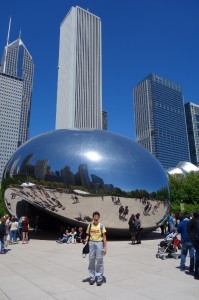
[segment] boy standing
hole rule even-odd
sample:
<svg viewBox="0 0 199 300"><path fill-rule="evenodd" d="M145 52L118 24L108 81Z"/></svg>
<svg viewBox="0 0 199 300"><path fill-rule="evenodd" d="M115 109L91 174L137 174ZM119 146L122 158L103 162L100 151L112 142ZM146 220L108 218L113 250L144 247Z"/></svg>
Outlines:
<svg viewBox="0 0 199 300"><path fill-rule="evenodd" d="M86 241L87 243L89 240L89 264L88 268L90 276L90 280L89 281L90 285L93 285L96 281L98 286L101 286L103 282L103 274L104 270L103 261L103 255L106 255L107 249L106 234L106 230L104 226L104 225L99 222L100 216L99 212L94 212L93 215L93 219L92 223L88 225L86 233L87 234Z"/></svg>

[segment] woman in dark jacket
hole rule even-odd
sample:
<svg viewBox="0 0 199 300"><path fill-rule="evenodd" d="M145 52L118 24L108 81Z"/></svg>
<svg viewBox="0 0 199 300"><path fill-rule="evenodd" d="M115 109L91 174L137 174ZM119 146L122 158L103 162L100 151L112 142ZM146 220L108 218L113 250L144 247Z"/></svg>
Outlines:
<svg viewBox="0 0 199 300"><path fill-rule="evenodd" d="M129 225L129 230L131 234L132 241L132 245L135 245L135 236L136 232L135 221L135 216L133 213L130 218L128 223Z"/></svg>
<svg viewBox="0 0 199 300"><path fill-rule="evenodd" d="M5 216L1 219L0 226L0 254L5 254L6 252L4 247L6 232L6 228L5 224L6 222L6 218Z"/></svg>

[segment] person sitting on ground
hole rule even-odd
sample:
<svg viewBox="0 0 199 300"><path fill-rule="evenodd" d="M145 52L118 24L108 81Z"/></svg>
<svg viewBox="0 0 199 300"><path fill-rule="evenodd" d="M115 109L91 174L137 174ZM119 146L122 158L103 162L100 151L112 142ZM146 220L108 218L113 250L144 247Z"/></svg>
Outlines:
<svg viewBox="0 0 199 300"><path fill-rule="evenodd" d="M75 236L75 239L77 243L85 243L86 235L84 232L82 227L79 227L78 232Z"/></svg>
<svg viewBox="0 0 199 300"><path fill-rule="evenodd" d="M75 229L76 228L71 228L71 233L70 231L69 237L67 243L76 243L75 237L77 234L77 233Z"/></svg>
<svg viewBox="0 0 199 300"><path fill-rule="evenodd" d="M55 242L59 243L64 244L62 243L67 243L70 236L69 230L66 230L65 233L64 233L62 238Z"/></svg>

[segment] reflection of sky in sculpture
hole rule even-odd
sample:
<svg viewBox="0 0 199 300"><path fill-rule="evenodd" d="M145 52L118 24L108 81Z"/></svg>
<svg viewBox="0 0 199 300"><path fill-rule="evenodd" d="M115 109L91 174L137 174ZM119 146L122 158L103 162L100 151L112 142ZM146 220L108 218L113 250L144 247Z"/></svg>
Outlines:
<svg viewBox="0 0 199 300"><path fill-rule="evenodd" d="M147 151L136 143L128 139L106 131L94 130L57 130L37 137L31 140L17 150L11 159L7 166L6 171L8 177L11 169L15 169L15 173L21 173L23 168L30 166L29 170L37 165L38 168L48 168L48 179L52 177L54 182L63 169L69 171L75 175L79 169L86 174L87 171L89 180L92 180L91 175L93 174L96 181L98 176L107 185L111 184L125 191L131 191L137 189L144 189L150 192L159 190L168 186L168 179L163 169L158 161Z"/></svg>

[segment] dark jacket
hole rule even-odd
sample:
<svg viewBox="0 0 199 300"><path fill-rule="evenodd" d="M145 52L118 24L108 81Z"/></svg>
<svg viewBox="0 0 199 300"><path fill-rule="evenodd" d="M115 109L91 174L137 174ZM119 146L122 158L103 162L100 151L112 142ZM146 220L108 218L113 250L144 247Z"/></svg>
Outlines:
<svg viewBox="0 0 199 300"><path fill-rule="evenodd" d="M6 235L6 228L4 223L1 223L0 226L0 238Z"/></svg>

